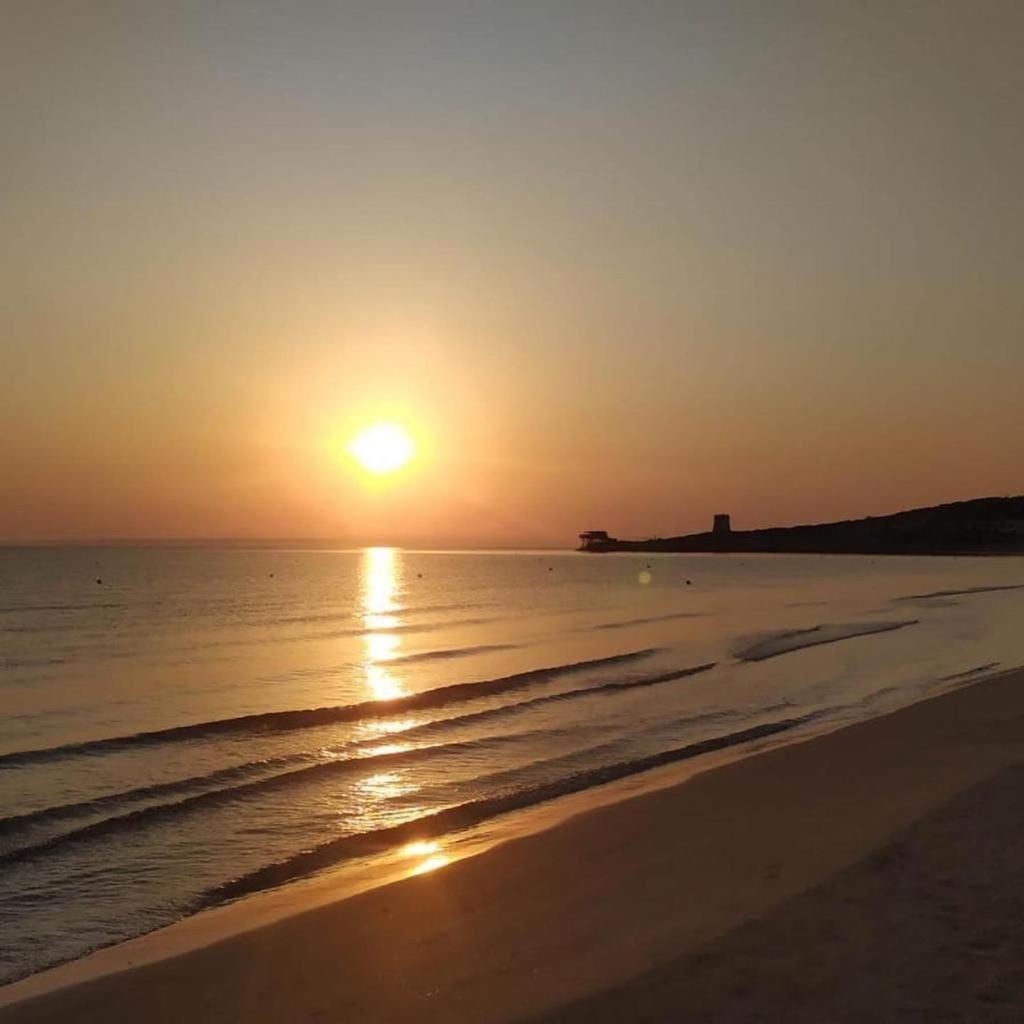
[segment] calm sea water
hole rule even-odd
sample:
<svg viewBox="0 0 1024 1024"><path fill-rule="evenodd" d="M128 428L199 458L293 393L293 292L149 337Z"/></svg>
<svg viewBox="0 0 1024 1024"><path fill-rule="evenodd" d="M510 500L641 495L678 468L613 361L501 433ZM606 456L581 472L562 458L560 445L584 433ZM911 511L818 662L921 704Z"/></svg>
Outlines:
<svg viewBox="0 0 1024 1024"><path fill-rule="evenodd" d="M555 797L756 737L792 735L829 723L870 716L962 683L988 668L1024 664L1024 560L786 556L684 556L273 550L117 549L0 549L0 980L9 980L162 925L200 909L426 835L448 835Z"/></svg>

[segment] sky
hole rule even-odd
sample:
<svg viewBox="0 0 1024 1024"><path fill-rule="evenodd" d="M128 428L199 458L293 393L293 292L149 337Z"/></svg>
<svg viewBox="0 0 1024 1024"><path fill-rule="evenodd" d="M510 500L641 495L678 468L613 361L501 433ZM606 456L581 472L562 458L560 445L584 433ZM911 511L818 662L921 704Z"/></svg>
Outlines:
<svg viewBox="0 0 1024 1024"><path fill-rule="evenodd" d="M727 2L454 2L125 2L8 0L0 43L0 216L0 539L329 538L345 543L447 547L565 545L594 527L623 536L668 535L706 529L714 512L731 512L735 529L845 518L981 495L1024 493L1024 133L1022 126L1024 5L1011 2ZM353 431L383 419L405 425L419 452L404 471L372 480L345 453Z"/></svg>

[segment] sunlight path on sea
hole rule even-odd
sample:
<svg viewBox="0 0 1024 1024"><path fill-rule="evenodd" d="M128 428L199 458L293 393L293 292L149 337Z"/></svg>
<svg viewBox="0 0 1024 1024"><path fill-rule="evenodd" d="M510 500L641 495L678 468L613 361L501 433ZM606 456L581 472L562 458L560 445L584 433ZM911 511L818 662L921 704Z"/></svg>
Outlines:
<svg viewBox="0 0 1024 1024"><path fill-rule="evenodd" d="M407 691L402 682L387 667L387 663L398 656L401 639L399 634L387 631L400 625L395 598L401 583L401 561L395 548L370 548L365 550L361 570L363 621L368 631L365 636L363 666L366 682L372 699L386 700L405 695Z"/></svg>

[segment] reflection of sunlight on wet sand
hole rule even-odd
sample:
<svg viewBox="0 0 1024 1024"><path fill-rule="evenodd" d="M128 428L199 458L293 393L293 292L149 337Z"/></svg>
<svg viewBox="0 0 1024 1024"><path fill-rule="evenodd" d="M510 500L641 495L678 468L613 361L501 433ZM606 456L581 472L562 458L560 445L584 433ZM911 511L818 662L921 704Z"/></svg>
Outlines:
<svg viewBox="0 0 1024 1024"><path fill-rule="evenodd" d="M437 841L422 840L411 842L402 848L400 852L403 856L410 857L425 857L436 853L441 849L440 845Z"/></svg>
<svg viewBox="0 0 1024 1024"><path fill-rule="evenodd" d="M363 623L370 630L384 630L400 625L394 598L398 589L400 576L400 556L394 548L372 548L365 551L362 569L363 585ZM370 632L364 638L364 657L363 664L367 686L376 700L388 700L403 696L406 692L402 682L383 665L396 657L402 639L398 635L384 632Z"/></svg>
<svg viewBox="0 0 1024 1024"><path fill-rule="evenodd" d="M436 841L414 841L402 848L400 852L402 856L413 858L425 858L410 871L411 875L423 874L441 867L450 862L450 857L443 852L440 843Z"/></svg>
<svg viewBox="0 0 1024 1024"><path fill-rule="evenodd" d="M439 854L431 857L422 862L409 873L412 875L417 875L426 873L437 869L446 865L450 862L450 858L443 854Z"/></svg>

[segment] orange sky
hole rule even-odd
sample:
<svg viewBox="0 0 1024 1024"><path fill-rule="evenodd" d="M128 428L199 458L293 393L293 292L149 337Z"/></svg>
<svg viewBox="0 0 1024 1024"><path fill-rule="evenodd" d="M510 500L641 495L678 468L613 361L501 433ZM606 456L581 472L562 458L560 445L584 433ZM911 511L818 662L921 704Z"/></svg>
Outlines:
<svg viewBox="0 0 1024 1024"><path fill-rule="evenodd" d="M0 389L0 539L332 537L344 542L445 546L570 544L581 528L605 528L627 536L705 529L714 511L731 511L737 528L852 516L977 495L1024 492L1024 292L1022 278L1024 139L1019 129L1024 9L1019 3L588 3L487 5L434 1L405 5L14 3L0 47L5 104ZM422 450L412 468L371 486L339 449L358 426L389 417L408 423Z"/></svg>

